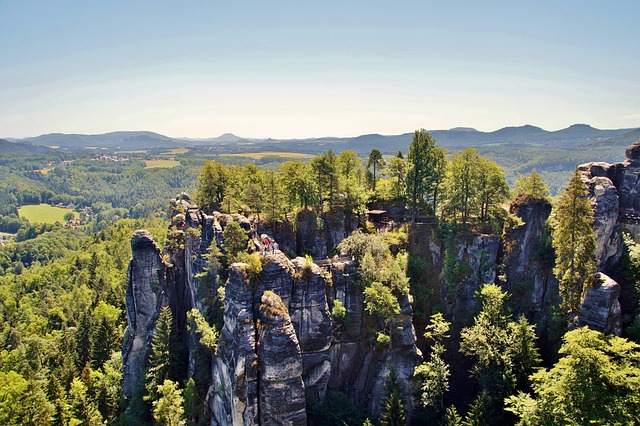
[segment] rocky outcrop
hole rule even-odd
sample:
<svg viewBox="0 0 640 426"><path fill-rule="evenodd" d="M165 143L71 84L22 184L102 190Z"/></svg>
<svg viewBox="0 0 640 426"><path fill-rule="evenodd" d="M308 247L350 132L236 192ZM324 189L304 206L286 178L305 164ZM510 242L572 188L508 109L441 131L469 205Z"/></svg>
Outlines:
<svg viewBox="0 0 640 426"><path fill-rule="evenodd" d="M319 216L313 211L309 210L301 210L296 217L296 239L297 253L302 254L308 254L315 258L325 258L329 252L335 249L340 242L349 235L357 228L357 223L354 223L354 217L345 217L344 214L336 213L324 213Z"/></svg>
<svg viewBox="0 0 640 426"><path fill-rule="evenodd" d="M380 327L375 317L365 316L362 289L356 285L357 275L355 266L350 262L328 262L327 271L305 258L290 259L279 250L262 256L262 271L250 280L246 263L237 263L220 272L207 255L223 244L222 232L228 222L236 221L257 241L259 233L255 222L244 217L217 213L206 215L184 193L171 202L172 216L163 255L148 233L139 231L132 240L133 253L127 297L128 332L123 345L125 368L125 387L128 397L136 386L144 382L143 375L160 306L169 305L173 313L177 340L184 349L179 355L188 366L182 374L195 379L197 387L207 387L204 420L214 425L307 424L307 406L323 399L328 389L341 391L376 415L385 396L384 383L390 370L395 369L402 384L410 416L413 387L410 383L414 368L421 362L412 321L413 312L408 295L400 298L401 314L391 327L389 346L376 347L374 330ZM329 225L308 212L297 231L303 233L302 244L323 255L349 232L343 219L334 217ZM216 353L207 360L195 331L187 327L187 313L195 307L209 319L222 314L222 325ZM344 321L339 323L332 318L331 308L336 300L341 300L347 311ZM216 295L220 286L224 286L224 308L219 307ZM217 281L217 271L226 276L226 285ZM274 237L267 229L262 229L269 239Z"/></svg>
<svg viewBox="0 0 640 426"><path fill-rule="evenodd" d="M443 274L452 273L452 277L447 278L443 277L445 280L450 279L450 283L442 286L441 294L446 311L453 321L463 323L477 310L477 300L474 296L483 283L495 283L496 275L497 256L500 245L500 237L493 235L481 234L473 237L471 241L465 240L455 240L447 250L450 253L444 254L455 257L449 262L449 266L453 271L443 271ZM447 261L445 260L445 269Z"/></svg>
<svg viewBox="0 0 640 426"><path fill-rule="evenodd" d="M579 326L588 326L592 329L600 331L604 333L620 335L622 330L621 323L621 308L618 299L620 292L620 287L618 283L603 273L597 273L595 277L595 284L587 289L581 304L577 321Z"/></svg>
<svg viewBox="0 0 640 426"><path fill-rule="evenodd" d="M323 271L315 264L310 262L303 258L299 257L292 261L295 268L295 283L292 291L289 311L293 325L298 336L303 363L303 375L306 388L306 398L309 403L323 399L325 394L330 374L330 356L329 351L333 337L332 320L327 301L327 283Z"/></svg>
<svg viewBox="0 0 640 426"><path fill-rule="evenodd" d="M247 425L258 424L258 361L256 347L256 333L253 303L253 293L248 286L244 278L246 273L244 264L234 264L230 270L229 279L225 287L224 327L222 328L218 346L218 352L213 366L212 381L207 398L213 425Z"/></svg>
<svg viewBox="0 0 640 426"><path fill-rule="evenodd" d="M345 320L340 324L335 324L334 340L329 349L331 370L327 389L341 391L354 401L366 407L373 416L379 415L381 403L385 396L384 383L391 369L395 369L402 387L405 406L410 419L413 408L413 394L412 379L414 368L422 362L422 355L416 346L416 336L412 321L413 312L407 295L400 298L401 313L398 319L391 326L391 343L389 347L378 347L373 342L373 336L364 331L373 327L374 318L364 315L363 309L364 299L362 291L355 284L353 279L356 275L355 266L350 262L335 262L330 267L333 285L331 294L333 299L341 302L346 310Z"/></svg>
<svg viewBox="0 0 640 426"><path fill-rule="evenodd" d="M270 291L265 291L262 296L259 311L260 324L259 329L258 363L260 374L259 391L260 405L260 425L306 425L307 420L306 413L305 385L302 379L303 367L300 346L288 312L286 308L278 295Z"/></svg>
<svg viewBox="0 0 640 426"><path fill-rule="evenodd" d="M125 397L130 398L135 390L137 385L143 381L152 339L160 308L168 304L165 279L165 266L160 255L160 249L148 231L141 230L135 232L131 241L132 252L133 256L129 265L129 276L126 292L127 328L124 335L122 348L123 360L123 384Z"/></svg>
<svg viewBox="0 0 640 426"><path fill-rule="evenodd" d="M518 201L511 206L511 213L515 215L520 219L522 223L513 223L505 227L499 262L504 264L504 275L500 277L504 287L511 295L509 302L517 313L524 313L530 318L536 318L542 313L543 308L552 304L550 286L553 279L551 272L553 265L553 258L548 247L549 231L545 224L551 213L551 203L545 199L526 199Z"/></svg>

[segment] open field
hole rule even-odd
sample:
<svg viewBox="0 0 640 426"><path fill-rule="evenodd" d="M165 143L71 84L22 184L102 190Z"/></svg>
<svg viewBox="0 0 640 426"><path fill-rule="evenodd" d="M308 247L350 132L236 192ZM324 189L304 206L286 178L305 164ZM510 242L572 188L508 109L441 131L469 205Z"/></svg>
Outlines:
<svg viewBox="0 0 640 426"><path fill-rule="evenodd" d="M237 153L225 154L220 154L220 156L235 157L242 157L254 159L260 159L271 156L271 157L292 158L311 158L316 155L302 153L290 152L266 151L262 151L260 152Z"/></svg>
<svg viewBox="0 0 640 426"><path fill-rule="evenodd" d="M66 213L73 212L77 218L77 214L71 210L66 208L54 207L47 204L41 204L37 205L27 205L23 206L18 209L19 216L28 220L32 223L46 223L53 224L57 221L64 223L64 217Z"/></svg>
<svg viewBox="0 0 640 426"><path fill-rule="evenodd" d="M168 155L181 155L186 153L190 150L187 148L174 148L163 153L163 154Z"/></svg>
<svg viewBox="0 0 640 426"><path fill-rule="evenodd" d="M170 168L175 167L180 165L180 162L175 160L170 160L161 159L157 160L145 160L145 164L146 168Z"/></svg>
<svg viewBox="0 0 640 426"><path fill-rule="evenodd" d="M54 170L51 168L45 168L43 169L36 170L34 171L39 172L44 175L48 174L51 170Z"/></svg>

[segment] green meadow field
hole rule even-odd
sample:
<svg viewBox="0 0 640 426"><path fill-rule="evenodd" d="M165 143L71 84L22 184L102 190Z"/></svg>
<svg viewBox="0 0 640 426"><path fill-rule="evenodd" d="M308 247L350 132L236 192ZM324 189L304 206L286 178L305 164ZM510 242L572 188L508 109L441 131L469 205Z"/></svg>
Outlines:
<svg viewBox="0 0 640 426"><path fill-rule="evenodd" d="M53 224L57 221L64 223L64 218L65 214L72 211L72 210L65 208L54 207L47 204L41 204L37 205L27 205L23 206L18 209L19 216L28 220L32 223L46 223ZM77 213L73 212L77 216Z"/></svg>
<svg viewBox="0 0 640 426"><path fill-rule="evenodd" d="M148 168L170 168L175 167L180 165L180 162L175 160L169 160L162 159L158 160L145 160L145 167Z"/></svg>

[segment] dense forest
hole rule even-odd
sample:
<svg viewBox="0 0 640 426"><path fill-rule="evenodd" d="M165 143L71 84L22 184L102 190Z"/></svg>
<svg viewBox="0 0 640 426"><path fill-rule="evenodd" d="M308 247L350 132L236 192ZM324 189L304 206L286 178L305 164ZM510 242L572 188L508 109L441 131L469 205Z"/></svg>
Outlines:
<svg viewBox="0 0 640 426"><path fill-rule="evenodd" d="M142 158L119 161L75 154L0 157L0 232L12 235L0 249L0 424L17 424L188 424L207 417L202 415L206 390L187 376L176 349L175 322L168 307L158 317L143 389L128 401L123 396L122 336L127 324L125 294L133 233L141 228L150 231L170 262L169 254L185 246L176 235L177 225L167 220L188 213L179 203L168 206L168 200L181 192L193 193L193 203L206 212L249 217L270 235L294 235L311 216L319 229L331 221L342 223L349 237L317 247L279 238L280 249L290 257L305 256L307 262L345 255L354 262L370 339L375 347L391 348L398 325L407 314L404 300L409 300L423 362L415 368L409 393L392 369L387 378L384 397L377 417L336 390L327 392L325 399L308 407L310 424L432 424L455 425L514 424L636 424L640 419L640 322L637 317L640 270L640 249L627 235L616 279L630 291L621 333L605 333L577 325L580 306L588 289L599 285L594 277L598 267L593 207L579 171L567 175L566 164L573 160L564 156L558 169L537 174L535 164L520 175L522 163L516 156L502 159L515 165L506 171L484 151L468 148L448 154L425 130L415 131L407 152L387 156L374 147L364 159L351 149L337 153L330 149L308 160L277 158L255 161L233 158L178 157L180 164L172 168L146 168ZM506 241L524 225L517 209L537 205L553 210L529 262L553 278L556 295L543 321L523 307L528 283L514 286L506 277L507 242L494 280L481 283L468 310L456 305L466 290L473 269L458 254L458 248L479 237ZM225 280L234 261L248 264L248 283L261 273L264 261L237 219L224 225L224 243L205 254L208 269L196 277L203 286L217 285L205 312L192 312L190 319L209 355L216 353L221 327ZM39 204L72 204L77 212L87 212L78 227L33 223L18 216L19 206ZM330 308L337 333L348 331L350 315L338 300ZM436 268L428 263L428 241L441 248L442 263ZM544 178L554 174L565 189L554 199ZM371 210L387 214L383 222L374 221ZM414 401L412 412L406 412L408 393ZM194 239L203 230L189 229ZM479 265L483 272L495 266Z"/></svg>

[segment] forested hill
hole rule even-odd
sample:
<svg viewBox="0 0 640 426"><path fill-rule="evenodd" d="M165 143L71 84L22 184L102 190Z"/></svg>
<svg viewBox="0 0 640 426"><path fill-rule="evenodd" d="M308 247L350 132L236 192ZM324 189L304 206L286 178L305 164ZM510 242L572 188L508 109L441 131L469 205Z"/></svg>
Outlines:
<svg viewBox="0 0 640 426"><path fill-rule="evenodd" d="M13 143L8 141L4 139L0 139L0 154L5 154L28 153L32 154L35 153L43 153L51 150L46 147L40 146L27 143Z"/></svg>
<svg viewBox="0 0 640 426"><path fill-rule="evenodd" d="M326 137L299 139L253 139L240 137L229 133L215 138L201 139L175 138L151 132L141 131L120 131L110 133L97 135L65 134L58 133L26 138L18 141L39 145L75 148L99 147L110 149L146 149L162 147L167 148L179 146L213 146L217 145L274 148L312 153L316 154L331 148L338 151L350 149L360 153L367 153L374 147L386 154L395 154L398 150L407 151L413 133L394 135L369 134L352 137ZM535 146L549 148L578 149L583 144L591 144L592 147L603 148L613 144L626 146L637 139L638 129L622 129L600 130L585 124L575 124L565 129L554 131L549 131L530 125L507 127L491 132L479 131L471 128L459 127L447 130L432 130L428 132L438 141L439 146L454 150L466 147L496 146L505 145L510 147Z"/></svg>

